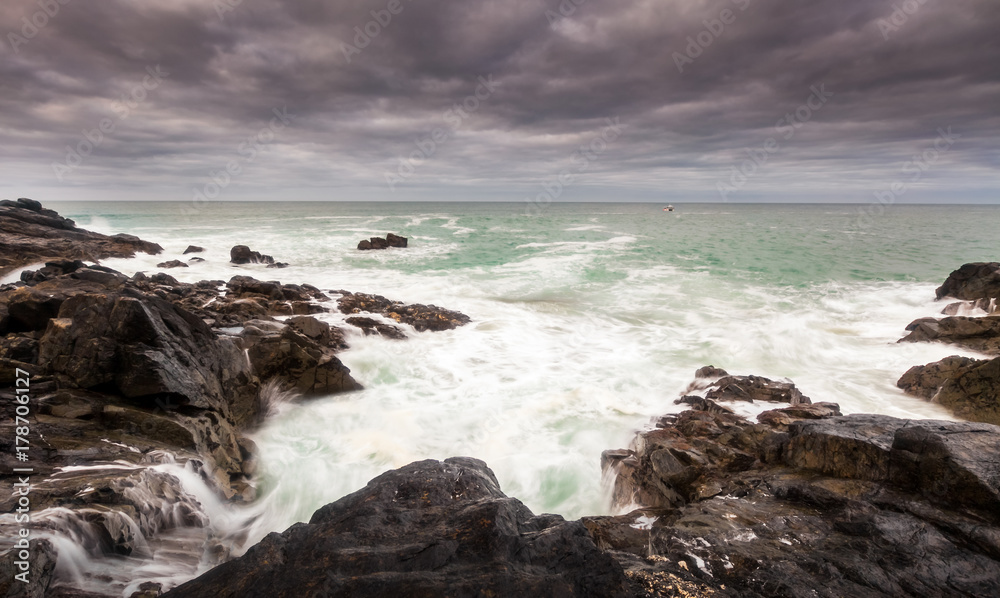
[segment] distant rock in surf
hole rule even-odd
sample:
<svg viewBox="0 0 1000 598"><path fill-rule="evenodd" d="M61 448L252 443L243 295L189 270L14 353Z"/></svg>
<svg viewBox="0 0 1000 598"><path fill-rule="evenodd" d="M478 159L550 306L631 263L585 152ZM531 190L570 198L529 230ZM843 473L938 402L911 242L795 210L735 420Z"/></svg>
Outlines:
<svg viewBox="0 0 1000 598"><path fill-rule="evenodd" d="M288 263L276 262L272 256L253 251L248 246L242 245L237 245L232 248L230 253L231 257L231 263L236 264L265 264L269 268L283 268L288 266Z"/></svg>
<svg viewBox="0 0 1000 598"><path fill-rule="evenodd" d="M204 248L198 246L190 245L184 250L183 254L197 253L205 251L204 250Z"/></svg>
<svg viewBox="0 0 1000 598"><path fill-rule="evenodd" d="M418 332L429 330L435 331L450 330L469 323L471 319L466 315L456 311L449 310L433 305L414 304L408 305L398 301L392 301L382 296L360 293L350 293L343 290L343 295L338 301L338 309L345 314L357 314L363 312L376 313L392 319L396 322L412 325Z"/></svg>
<svg viewBox="0 0 1000 598"><path fill-rule="evenodd" d="M189 267L188 264L179 260L169 260L171 261L164 262L157 264L157 268L163 268L167 269L171 268L184 267L184 268Z"/></svg>
<svg viewBox="0 0 1000 598"><path fill-rule="evenodd" d="M385 238L376 237L372 237L368 240L363 240L359 242L357 250L375 250L386 249L390 247L405 248L408 246L408 238L389 233Z"/></svg>

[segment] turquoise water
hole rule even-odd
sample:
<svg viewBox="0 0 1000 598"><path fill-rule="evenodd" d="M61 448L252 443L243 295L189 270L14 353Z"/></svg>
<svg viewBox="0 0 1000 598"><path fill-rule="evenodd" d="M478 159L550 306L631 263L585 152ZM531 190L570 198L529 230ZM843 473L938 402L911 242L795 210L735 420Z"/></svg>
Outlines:
<svg viewBox="0 0 1000 598"><path fill-rule="evenodd" d="M313 510L360 487L377 474L417 459L467 455L482 458L495 470L505 491L538 512L556 512L571 518L608 511L599 465L602 450L624 447L649 418L679 409L673 403L699 367L710 363L736 373L792 378L812 400L839 402L845 412L877 412L906 417L949 417L940 407L902 395L894 383L907 368L957 352L947 346L894 344L912 319L937 314L944 305L933 302L933 289L963 262L1000 259L1000 206L891 206L878 216L860 217L858 205L681 205L672 214L650 204L554 204L536 213L522 204L218 203L201 206L161 203L77 203L51 205L83 226L108 233L127 232L164 245L165 255L105 262L121 271L154 270L157 262L178 258L188 243L207 247L206 262L169 272L182 280L226 279L236 274L380 294L407 302L433 303L470 314L474 323L455 331L416 334L402 343L350 333L351 349L340 356L366 390L285 408L254 435L261 451L263 499L251 510L250 541L309 517ZM228 265L228 249L243 243L292 265L280 271ZM358 253L357 240L389 231L410 237L410 249ZM322 316L336 325L342 315Z"/></svg>

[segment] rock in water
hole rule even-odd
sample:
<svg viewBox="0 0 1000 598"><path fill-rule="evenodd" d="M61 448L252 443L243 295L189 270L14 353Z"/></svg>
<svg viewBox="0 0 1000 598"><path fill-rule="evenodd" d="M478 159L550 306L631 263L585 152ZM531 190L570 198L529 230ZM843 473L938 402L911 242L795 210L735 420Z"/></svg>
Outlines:
<svg viewBox="0 0 1000 598"><path fill-rule="evenodd" d="M1000 263L994 262L992 263L969 263L952 272L941 287L936 290L937 300L949 296L964 300L1000 299Z"/></svg>
<svg viewBox="0 0 1000 598"><path fill-rule="evenodd" d="M371 237L370 239L360 241L357 247L358 250L375 250L386 249L390 247L402 248L406 248L408 244L408 238L389 233L386 238L376 237Z"/></svg>
<svg viewBox="0 0 1000 598"><path fill-rule="evenodd" d="M198 253L203 252L204 248L198 246L190 245L184 250L183 254Z"/></svg>
<svg viewBox="0 0 1000 598"><path fill-rule="evenodd" d="M835 404L815 402L762 413L757 424L725 412L689 411L660 419L660 428L639 433L628 451L606 451L602 466L616 472L615 499L620 506L637 502L648 507L624 516L585 519L601 548L633 552L632 558L613 552L631 575L680 575L689 571L704 584L723 584L732 595L769 597L846 596L1000 596L1000 427L985 424L907 420L875 415L838 416Z"/></svg>
<svg viewBox="0 0 1000 598"><path fill-rule="evenodd" d="M906 327L911 333L898 342L913 342L930 341L945 342L983 353L1000 356L1000 316L971 317L963 316L953 316L939 319L931 318L917 319Z"/></svg>
<svg viewBox="0 0 1000 598"><path fill-rule="evenodd" d="M908 393L940 404L951 410L956 416L967 420L1000 425L1000 358L985 360L956 356L952 356L940 361L923 366L914 366L899 379L897 386Z"/></svg>
<svg viewBox="0 0 1000 598"><path fill-rule="evenodd" d="M519 501L503 494L492 471L481 460L454 457L443 462L426 460L380 475L362 489L316 511L308 524L298 523L282 533L272 533L242 556L166 593L163 598L272 598L386 596L414 597L545 596L612 598L629 596L624 570L612 557L598 549L582 522L568 522L556 515L535 516Z"/></svg>
<svg viewBox="0 0 1000 598"><path fill-rule="evenodd" d="M256 264L261 263L269 265L273 265L276 263L273 257L269 255L265 255L251 250L247 245L236 245L231 250L231 263L236 264L248 264L252 263Z"/></svg>
<svg viewBox="0 0 1000 598"><path fill-rule="evenodd" d="M165 268L165 269L181 267L189 267L188 264L179 260L169 260L171 261L164 262L157 264L157 268Z"/></svg>
<svg viewBox="0 0 1000 598"><path fill-rule="evenodd" d="M396 235L392 233L388 233L386 237L386 241L390 247L406 248L408 244L408 238L403 237Z"/></svg>

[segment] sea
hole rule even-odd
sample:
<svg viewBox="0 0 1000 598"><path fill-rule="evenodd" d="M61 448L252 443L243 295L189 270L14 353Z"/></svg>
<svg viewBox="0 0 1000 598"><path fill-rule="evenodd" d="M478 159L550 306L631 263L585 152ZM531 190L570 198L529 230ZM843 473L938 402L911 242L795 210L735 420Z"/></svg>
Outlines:
<svg viewBox="0 0 1000 598"><path fill-rule="evenodd" d="M1000 259L1000 206L755 204L677 204L671 213L658 204L600 203L334 203L279 201L246 203L86 202L47 204L82 227L104 233L128 233L163 245L164 254L102 262L125 273L158 271L156 263L180 258L187 245L204 246L203 261L168 271L180 281L226 280L236 275L377 294L408 303L433 304L468 314L473 322L450 332L414 332L404 341L364 335L335 310L317 317L346 329L350 348L339 355L365 390L284 404L252 436L260 451L259 500L239 509L219 502L204 488L195 488L217 537L228 538L235 556L269 533L309 519L314 510L363 487L374 476L417 460L469 455L486 461L506 492L537 513L557 513L569 519L612 512L608 479L600 469L601 451L627 447L635 434L658 416L682 409L675 404L702 365L793 382L814 401L837 402L844 413L879 413L905 418L953 419L941 406L903 394L894 384L908 368L967 351L939 344L897 344L911 320L939 314L947 302L935 301L935 288L962 263ZM282 270L229 264L229 248L241 243L290 265ZM358 241L392 232L409 238L409 248L359 252ZM175 571L164 561L145 570L146 577L178 582L201 570ZM746 405L737 408L749 416L769 406ZM105 566L81 557L81 569Z"/></svg>

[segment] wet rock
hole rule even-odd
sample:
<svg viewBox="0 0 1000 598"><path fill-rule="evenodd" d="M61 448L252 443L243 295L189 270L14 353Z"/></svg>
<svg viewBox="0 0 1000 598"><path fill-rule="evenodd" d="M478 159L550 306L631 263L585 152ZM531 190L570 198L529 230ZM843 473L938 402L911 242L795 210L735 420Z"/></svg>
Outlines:
<svg viewBox="0 0 1000 598"><path fill-rule="evenodd" d="M481 460L454 457L443 462L423 461L383 474L357 492L316 511L308 524L298 524L279 534L273 532L241 558L222 565L164 595L169 598L204 596L240 596L244 598L288 598L323 593L328 596L583 596L609 598L629 596L626 576L615 560L597 548L584 525L553 515L534 516L521 502L503 495L493 473Z"/></svg>
<svg viewBox="0 0 1000 598"><path fill-rule="evenodd" d="M166 262L162 262L156 265L159 268L166 268L189 267L188 264L179 260L171 260Z"/></svg>
<svg viewBox="0 0 1000 598"><path fill-rule="evenodd" d="M184 250L183 254L186 255L192 253L199 253L204 251L204 248L198 246L190 245Z"/></svg>
<svg viewBox="0 0 1000 598"><path fill-rule="evenodd" d="M284 321L291 328L323 346L338 350L346 349L347 345L344 339L344 333L341 329L319 320L314 317L306 315L296 315Z"/></svg>
<svg viewBox="0 0 1000 598"><path fill-rule="evenodd" d="M645 507L626 516L587 518L587 524L599 546L613 550L627 571L659 567L664 574L675 574L679 564L710 590L724 589L739 596L812 596L997 595L1000 585L1000 428L992 425L925 420L917 421L874 415L839 416L834 403L798 404L761 414L756 424L733 414L690 411L662 419L664 427L638 433L629 452L618 452L602 460L604 468L617 473L613 495L620 506L638 503Z"/></svg>
<svg viewBox="0 0 1000 598"><path fill-rule="evenodd" d="M359 390L361 386L350 376L350 370L326 347L298 332L289 326L278 332L258 334L245 331L242 335L249 359L257 375L264 381L275 379L282 383L283 387L308 396L323 395Z"/></svg>
<svg viewBox="0 0 1000 598"><path fill-rule="evenodd" d="M261 263L271 265L275 264L275 259L271 256L262 254L251 250L248 246L242 245L237 245L232 248L230 253L231 257L231 263L236 264L257 264Z"/></svg>
<svg viewBox="0 0 1000 598"><path fill-rule="evenodd" d="M338 301L338 309L345 314L355 314L363 312L376 313L390 318L396 322L412 325L418 332L429 330L436 331L453 329L471 322L471 318L459 312L449 310L432 305L424 305L420 304L406 305L397 301L392 301L382 296L359 293L342 292L343 296Z"/></svg>
<svg viewBox="0 0 1000 598"><path fill-rule="evenodd" d="M28 557L30 569L26 577L27 583L15 578L15 575L24 573L21 568L15 565L15 561L21 561L18 554L20 550L15 548L0 556L0 595L4 598L46 598L50 596L49 587L52 582L57 558L57 553L49 540L34 537L29 540Z"/></svg>
<svg viewBox="0 0 1000 598"><path fill-rule="evenodd" d="M940 319L930 318L917 319L905 328L911 333L898 342L921 342L928 341L945 342L963 347L975 351L992 355L1000 355L1000 316L973 317L953 316Z"/></svg>
<svg viewBox="0 0 1000 598"><path fill-rule="evenodd" d="M389 232L386 238L376 237L372 237L368 240L363 240L359 242L357 249L362 250L375 250L386 249L390 247L402 248L406 248L408 243L408 239Z"/></svg>
<svg viewBox="0 0 1000 598"><path fill-rule="evenodd" d="M353 316L346 319L347 323L357 327L364 331L365 335L381 335L387 338L399 340L408 338L403 331L395 326L389 325L369 317L363 317Z"/></svg>
<svg viewBox="0 0 1000 598"><path fill-rule="evenodd" d="M0 201L0 244L5 249L0 256L0 277L17 268L40 262L87 260L94 261L110 257L132 257L138 252L157 254L162 252L162 247L130 235L108 236L78 228L72 220L61 217L56 212L44 208L36 201L23 198L16 201Z"/></svg>
<svg viewBox="0 0 1000 598"><path fill-rule="evenodd" d="M970 421L990 423L1000 425L1000 358L985 360L956 356L952 356L931 364L911 368L897 381L897 386L908 393L940 404L951 410L956 416Z"/></svg>
<svg viewBox="0 0 1000 598"><path fill-rule="evenodd" d="M969 263L952 272L940 288L935 291L938 300L948 296L963 300L1000 299L1000 263Z"/></svg>
<svg viewBox="0 0 1000 598"><path fill-rule="evenodd" d="M761 377L752 375L750 376L725 376L714 383L715 387L706 393L706 398L717 401L743 401L752 403L759 401L789 403L793 405L802 403L809 404L810 399L802 394L793 383L776 381Z"/></svg>

